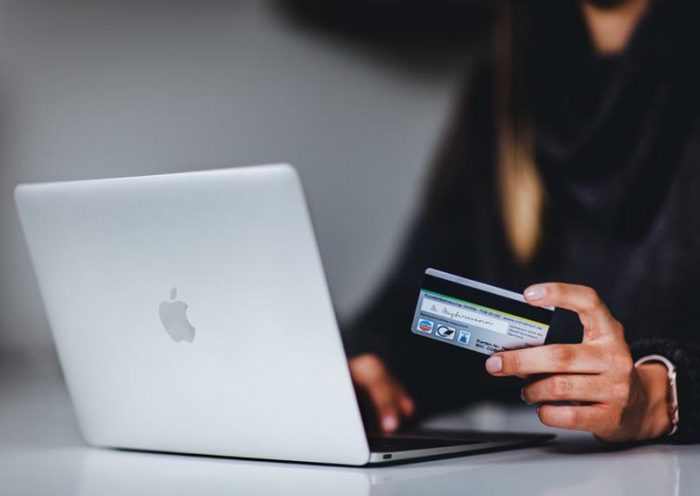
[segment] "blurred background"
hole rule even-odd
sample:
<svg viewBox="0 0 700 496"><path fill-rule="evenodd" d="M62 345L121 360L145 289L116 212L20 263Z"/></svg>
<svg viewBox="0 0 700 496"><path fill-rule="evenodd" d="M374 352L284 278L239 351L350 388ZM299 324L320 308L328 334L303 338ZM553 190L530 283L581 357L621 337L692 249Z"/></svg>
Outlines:
<svg viewBox="0 0 700 496"><path fill-rule="evenodd" d="M52 352L50 335L13 202L13 188L20 182L67 180L174 172L285 161L295 164L302 172L333 297L341 319L347 319L363 304L387 270L420 197L420 187L455 102L486 40L490 16L488 1L387 1L155 0L0 0L0 351L6 364L10 356Z"/></svg>

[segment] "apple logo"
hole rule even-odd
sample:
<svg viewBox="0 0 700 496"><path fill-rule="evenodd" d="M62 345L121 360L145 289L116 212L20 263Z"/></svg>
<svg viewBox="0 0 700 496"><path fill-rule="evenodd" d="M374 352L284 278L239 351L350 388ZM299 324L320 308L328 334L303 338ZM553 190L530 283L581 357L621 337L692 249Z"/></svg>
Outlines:
<svg viewBox="0 0 700 496"><path fill-rule="evenodd" d="M195 329L189 322L186 314L188 306L182 301L176 301L177 293L177 288L173 287L170 293L170 301L162 301L159 306L159 315L164 328L175 342L185 341L190 343L193 342L195 335Z"/></svg>

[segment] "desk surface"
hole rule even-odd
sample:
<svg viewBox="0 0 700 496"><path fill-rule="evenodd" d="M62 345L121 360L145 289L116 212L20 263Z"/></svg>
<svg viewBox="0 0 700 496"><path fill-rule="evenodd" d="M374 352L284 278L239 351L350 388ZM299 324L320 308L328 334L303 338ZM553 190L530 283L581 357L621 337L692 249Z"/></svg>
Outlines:
<svg viewBox="0 0 700 496"><path fill-rule="evenodd" d="M18 495L40 494L94 496L126 495L136 496L196 494L219 495L245 494L362 495L486 494L619 495L691 495L700 492L700 446L650 445L622 451L607 449L587 435L562 432L554 443L541 447L379 468L351 468L175 455L167 455L89 448L81 441L66 392L50 359L34 358L30 367L0 366L0 494ZM484 406L431 421L434 426L546 431L537 423L531 408L509 409Z"/></svg>

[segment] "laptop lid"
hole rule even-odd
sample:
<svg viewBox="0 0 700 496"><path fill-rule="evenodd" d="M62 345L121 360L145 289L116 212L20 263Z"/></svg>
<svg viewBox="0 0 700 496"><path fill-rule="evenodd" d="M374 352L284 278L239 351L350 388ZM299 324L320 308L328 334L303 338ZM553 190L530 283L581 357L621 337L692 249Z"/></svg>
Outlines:
<svg viewBox="0 0 700 496"><path fill-rule="evenodd" d="M94 445L229 456L361 465L369 460L369 450L298 173L288 164L156 176L24 185L16 189L16 201L64 374L85 440Z"/></svg>

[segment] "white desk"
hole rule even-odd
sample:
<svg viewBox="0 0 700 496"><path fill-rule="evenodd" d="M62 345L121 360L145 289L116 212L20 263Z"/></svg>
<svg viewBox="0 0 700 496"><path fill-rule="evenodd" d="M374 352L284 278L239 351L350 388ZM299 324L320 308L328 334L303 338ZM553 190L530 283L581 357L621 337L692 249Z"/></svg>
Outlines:
<svg viewBox="0 0 700 496"><path fill-rule="evenodd" d="M5 363L0 366L0 495L9 495L149 496L158 495L233 495L282 494L366 496L371 495L527 494L604 496L609 495L683 495L700 494L700 446L646 446L624 451L607 450L586 435L560 433L558 440L548 446L380 468L350 468L189 456L153 454L89 448L81 441L64 387L57 377L51 358L34 357L30 362L31 367ZM464 425L508 429L542 430L530 409L501 410L490 407L434 420L434 425L449 426Z"/></svg>

